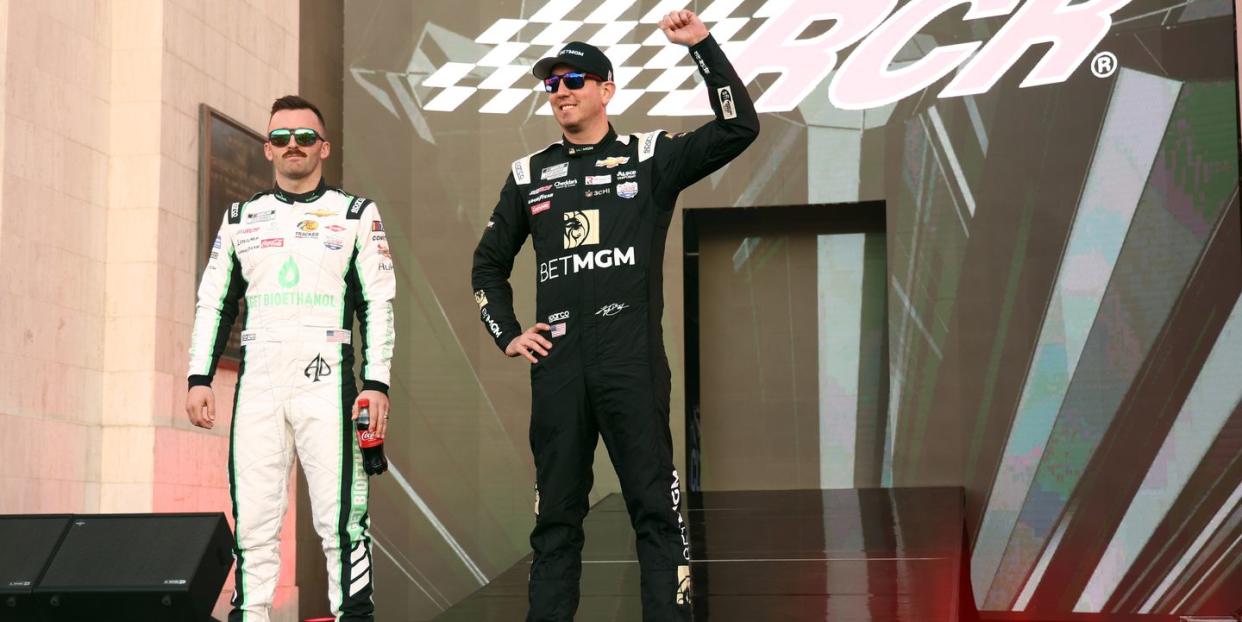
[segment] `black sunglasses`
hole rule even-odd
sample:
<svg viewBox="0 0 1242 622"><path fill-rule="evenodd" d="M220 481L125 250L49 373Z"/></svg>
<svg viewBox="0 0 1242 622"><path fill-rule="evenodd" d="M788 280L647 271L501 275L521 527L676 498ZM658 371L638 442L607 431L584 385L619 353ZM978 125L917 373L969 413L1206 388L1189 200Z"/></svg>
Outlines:
<svg viewBox="0 0 1242 622"><path fill-rule="evenodd" d="M305 147L313 145L322 138L315 129L307 128L298 128L294 129L282 128L273 130L268 134L268 140L274 147L284 147L288 145L292 139L297 145Z"/></svg>
<svg viewBox="0 0 1242 622"><path fill-rule="evenodd" d="M544 89L548 93L555 93L558 89L559 83L563 81L570 90L576 90L580 89L584 86L587 79L595 80L600 82L604 82L604 78L588 73L574 72L571 72L559 75L553 75L543 80Z"/></svg>

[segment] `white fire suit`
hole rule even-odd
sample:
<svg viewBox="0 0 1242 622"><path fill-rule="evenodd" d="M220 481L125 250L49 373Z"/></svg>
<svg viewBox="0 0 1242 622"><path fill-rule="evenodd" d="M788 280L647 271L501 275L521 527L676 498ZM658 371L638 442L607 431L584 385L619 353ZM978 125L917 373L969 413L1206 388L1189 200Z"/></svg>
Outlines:
<svg viewBox="0 0 1242 622"><path fill-rule="evenodd" d="M267 621L279 569L278 535L287 503L287 482L294 448L306 475L314 522L326 555L331 609L340 620L373 620L367 484L351 419L351 407L356 396L351 335L354 315L360 323L363 389L387 391L395 336L391 301L396 291L393 266L378 208L373 202L321 184L314 191L298 195L274 189L232 206L224 218L201 282L190 354L189 385L209 385L243 298L246 312L242 335L242 360L234 406L228 467L235 523L236 586L230 622Z"/></svg>

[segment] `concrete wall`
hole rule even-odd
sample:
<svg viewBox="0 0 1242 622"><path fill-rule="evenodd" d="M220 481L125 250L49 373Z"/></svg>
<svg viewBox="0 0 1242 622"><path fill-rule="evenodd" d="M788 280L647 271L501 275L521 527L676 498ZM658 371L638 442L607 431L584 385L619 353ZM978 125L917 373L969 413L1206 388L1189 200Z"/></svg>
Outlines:
<svg viewBox="0 0 1242 622"><path fill-rule="evenodd" d="M265 128L271 100L298 88L298 0L94 0L0 3L0 163L0 262L6 273L0 291L0 463L0 513L229 511L226 471L228 417L210 433L190 427L183 413L184 378L197 279L198 105L204 102L258 130ZM295 616L296 598L291 562L287 564L279 597L288 620ZM234 378L224 372L217 378L217 398L227 412Z"/></svg>
<svg viewBox="0 0 1242 622"><path fill-rule="evenodd" d="M0 506L7 512L73 511L100 507L104 480L101 457L104 411L101 401L106 365L104 349L108 179L111 19L106 6L79 13L34 3L6 2L0 5L3 33L3 78L0 195L0 264L5 268L0 319L5 328L0 334L0 426L5 432L0 438ZM52 36L62 42L55 49L40 45Z"/></svg>

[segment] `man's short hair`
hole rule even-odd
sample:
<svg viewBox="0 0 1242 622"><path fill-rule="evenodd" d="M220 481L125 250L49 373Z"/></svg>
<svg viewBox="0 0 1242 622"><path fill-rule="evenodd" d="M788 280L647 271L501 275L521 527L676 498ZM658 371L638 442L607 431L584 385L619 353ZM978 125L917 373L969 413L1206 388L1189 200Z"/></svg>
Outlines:
<svg viewBox="0 0 1242 622"><path fill-rule="evenodd" d="M306 99L297 95L286 95L275 100L271 108L271 115L283 110L310 110L315 114L326 133L326 123L323 116L320 111L313 103Z"/></svg>

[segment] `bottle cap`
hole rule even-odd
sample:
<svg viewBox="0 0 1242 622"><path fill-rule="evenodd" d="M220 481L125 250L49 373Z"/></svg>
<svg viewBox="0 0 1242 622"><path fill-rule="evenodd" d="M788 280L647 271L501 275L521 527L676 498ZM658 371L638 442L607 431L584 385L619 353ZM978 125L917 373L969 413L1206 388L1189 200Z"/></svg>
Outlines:
<svg viewBox="0 0 1242 622"><path fill-rule="evenodd" d="M369 408L369 400L370 399L364 398L358 400L358 406L361 408Z"/></svg>

